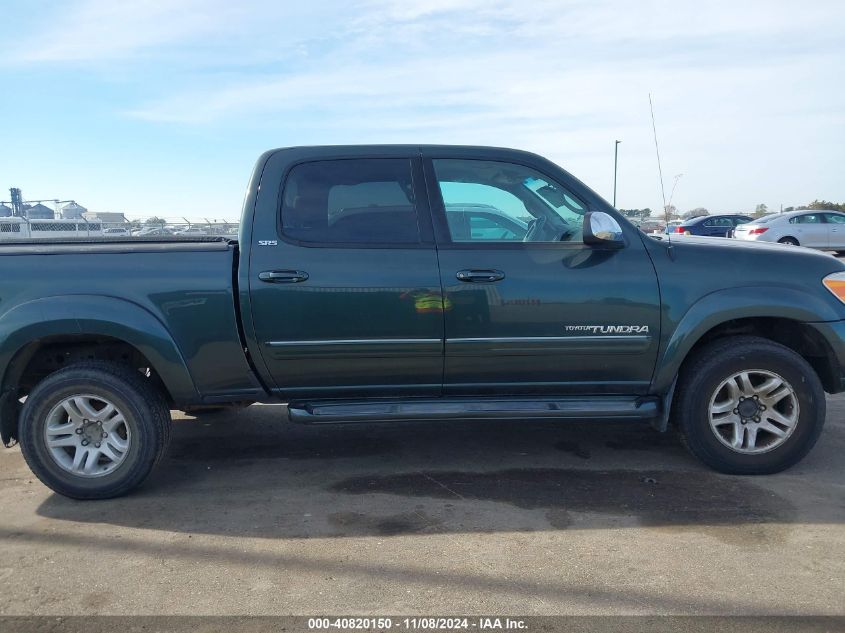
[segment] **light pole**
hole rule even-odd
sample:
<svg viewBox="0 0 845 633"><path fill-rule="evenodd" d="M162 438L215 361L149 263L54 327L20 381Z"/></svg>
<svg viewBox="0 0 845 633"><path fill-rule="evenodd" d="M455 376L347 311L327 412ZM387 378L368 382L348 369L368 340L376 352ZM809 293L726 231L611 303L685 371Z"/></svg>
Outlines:
<svg viewBox="0 0 845 633"><path fill-rule="evenodd" d="M614 153L614 170L613 193L613 203L614 209L616 206L617 175L618 157L618 145L622 142L619 140L615 140Z"/></svg>

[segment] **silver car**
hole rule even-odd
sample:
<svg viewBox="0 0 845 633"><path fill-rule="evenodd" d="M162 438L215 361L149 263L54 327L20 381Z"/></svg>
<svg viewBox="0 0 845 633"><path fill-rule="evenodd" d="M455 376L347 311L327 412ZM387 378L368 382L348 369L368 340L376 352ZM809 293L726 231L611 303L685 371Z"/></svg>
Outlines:
<svg viewBox="0 0 845 633"><path fill-rule="evenodd" d="M775 242L787 245L802 246L824 250L832 250L841 255L845 255L845 213L833 210L802 210L768 215L736 227L734 237L741 240Z"/></svg>

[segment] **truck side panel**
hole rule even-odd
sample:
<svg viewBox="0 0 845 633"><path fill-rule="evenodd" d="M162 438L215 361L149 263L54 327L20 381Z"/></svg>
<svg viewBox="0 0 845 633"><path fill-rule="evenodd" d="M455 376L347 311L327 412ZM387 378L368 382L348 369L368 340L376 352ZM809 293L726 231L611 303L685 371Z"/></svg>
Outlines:
<svg viewBox="0 0 845 633"><path fill-rule="evenodd" d="M148 359L161 358L162 367L153 367L158 373L167 375L166 383L178 405L197 403L209 398L252 399L264 394L248 366L240 341L234 306L233 247L225 242L184 245L139 245L89 246L84 252L39 248L36 254L21 248L8 252L0 249L0 268L4 279L0 296L0 367L5 367L21 346L35 340L61 333L107 335L141 347ZM43 279L50 279L50 287L58 290L50 297L42 297Z"/></svg>
<svg viewBox="0 0 845 633"><path fill-rule="evenodd" d="M645 241L660 278L662 305L661 346L652 387L652 393L663 394L669 389L681 365L697 342L711 330L727 323L747 319L781 319L799 324L840 321L845 315L845 308L823 288L821 281L827 275L842 269L841 263L830 256L801 249L791 249L776 245L737 243L730 240L711 238L684 238L670 245L649 238ZM738 271L742 273L742 285L730 287ZM766 250L772 255L763 260ZM799 269L803 272L799 275L794 272Z"/></svg>

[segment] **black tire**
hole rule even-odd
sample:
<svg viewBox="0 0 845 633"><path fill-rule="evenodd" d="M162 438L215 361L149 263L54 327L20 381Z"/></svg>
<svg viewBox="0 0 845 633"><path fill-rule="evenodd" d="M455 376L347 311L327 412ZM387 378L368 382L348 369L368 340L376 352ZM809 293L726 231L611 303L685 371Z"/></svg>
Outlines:
<svg viewBox="0 0 845 633"><path fill-rule="evenodd" d="M171 422L169 409L163 396L147 379L134 369L114 363L102 361L87 361L66 367L47 376L28 395L21 414L19 434L22 452L27 463L35 475L47 486L57 493L76 499L105 499L124 495L139 485L148 475L153 467L165 454L169 443ZM89 394L103 397L115 404L122 414L133 439L122 462L113 472L92 478L81 477L63 469L50 454L45 438L44 429L49 412L64 399L77 394Z"/></svg>
<svg viewBox="0 0 845 633"><path fill-rule="evenodd" d="M778 242L778 243L786 245L796 246L800 245L797 239L792 237L782 237Z"/></svg>
<svg viewBox="0 0 845 633"><path fill-rule="evenodd" d="M771 474L787 469L801 460L815 444L823 428L826 412L825 396L821 382L813 369L806 360L789 348L764 338L749 336L734 336L718 340L703 348L685 363L679 376L678 391L674 400L672 416L684 443L693 455L715 470L728 474L747 475ZM800 411L792 433L782 444L766 452L755 454L744 454L733 450L720 441L710 426L710 402L720 384L736 372L754 369L777 373L791 385L798 401Z"/></svg>
<svg viewBox="0 0 845 633"><path fill-rule="evenodd" d="M843 251L839 250L841 251L836 251L835 254L840 257L841 257L845 256L845 251Z"/></svg>

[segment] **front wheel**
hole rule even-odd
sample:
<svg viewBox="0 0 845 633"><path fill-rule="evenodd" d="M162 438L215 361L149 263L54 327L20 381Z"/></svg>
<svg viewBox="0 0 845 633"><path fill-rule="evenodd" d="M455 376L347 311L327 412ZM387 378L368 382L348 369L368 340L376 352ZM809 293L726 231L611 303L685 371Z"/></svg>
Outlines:
<svg viewBox="0 0 845 633"><path fill-rule="evenodd" d="M768 474L785 470L799 461L809 452L819 437L825 420L826 408L823 388L817 375L805 359L787 347L766 339L749 336L737 336L716 341L700 351L684 366L679 379L679 391L674 401L673 416L688 449L710 467L727 474Z"/></svg>
<svg viewBox="0 0 845 633"><path fill-rule="evenodd" d="M22 453L34 474L46 485L57 493L76 499L103 499L123 495L140 484L165 452L170 433L169 410L162 396L138 371L112 363L92 361L73 365L47 376L29 393L22 411L19 430Z"/></svg>

